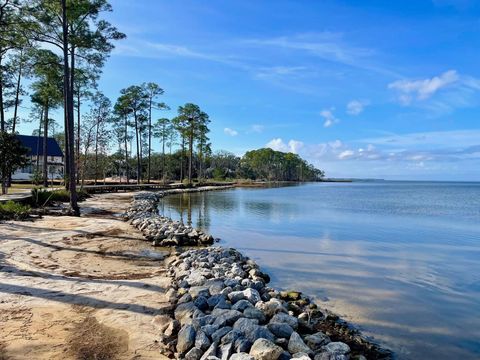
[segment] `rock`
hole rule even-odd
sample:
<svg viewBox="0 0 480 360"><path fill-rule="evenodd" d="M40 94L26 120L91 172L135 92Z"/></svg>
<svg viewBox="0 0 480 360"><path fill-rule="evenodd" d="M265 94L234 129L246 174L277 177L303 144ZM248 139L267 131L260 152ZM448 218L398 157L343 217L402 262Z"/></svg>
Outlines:
<svg viewBox="0 0 480 360"><path fill-rule="evenodd" d="M205 276L204 276L197 271L193 271L185 280L191 286L198 286L203 285L206 279Z"/></svg>
<svg viewBox="0 0 480 360"><path fill-rule="evenodd" d="M180 327L180 322L176 320L173 320L173 322L172 320L166 329L165 328L164 335L167 337L171 337L179 331Z"/></svg>
<svg viewBox="0 0 480 360"><path fill-rule="evenodd" d="M250 301L246 300L239 300L239 301L235 303L232 307L233 310L243 311L247 308L249 307L253 307L253 306Z"/></svg>
<svg viewBox="0 0 480 360"><path fill-rule="evenodd" d="M220 294L224 287L224 283L221 281L213 281L209 286L209 291L211 295L215 295Z"/></svg>
<svg viewBox="0 0 480 360"><path fill-rule="evenodd" d="M209 306L207 300L204 296L198 296L193 302L196 307L200 310L203 311L205 311L209 309Z"/></svg>
<svg viewBox="0 0 480 360"><path fill-rule="evenodd" d="M283 353L283 349L272 342L265 339L261 338L256 340L252 346L249 354L256 360L277 360L282 353Z"/></svg>
<svg viewBox="0 0 480 360"><path fill-rule="evenodd" d="M258 326L258 325L253 329L255 330L251 333L246 334L247 339L253 342L260 338L263 338L268 340L273 341L275 340L275 336L264 326Z"/></svg>
<svg viewBox="0 0 480 360"><path fill-rule="evenodd" d="M196 308L193 302L186 302L188 303L183 303L178 305L174 311L174 315L175 319L183 323L185 319L192 318Z"/></svg>
<svg viewBox="0 0 480 360"><path fill-rule="evenodd" d="M296 317L283 313L278 313L274 315L270 321L270 323L286 323L292 327L295 331L298 327L298 320Z"/></svg>
<svg viewBox="0 0 480 360"><path fill-rule="evenodd" d="M187 293L180 297L180 298L177 303L177 305L180 304L190 302L192 301L192 296L188 293Z"/></svg>
<svg viewBox="0 0 480 360"><path fill-rule="evenodd" d="M217 325L206 325L201 327L202 331L204 331L207 336L211 337L213 333L219 329L219 326Z"/></svg>
<svg viewBox="0 0 480 360"><path fill-rule="evenodd" d="M233 354L230 358L230 360L255 360L254 357L244 352L240 352L240 353Z"/></svg>
<svg viewBox="0 0 480 360"><path fill-rule="evenodd" d="M218 325L221 327L228 325L232 325L236 321L243 315L239 311L233 310L220 309L216 309L212 311L212 315L216 316L216 318L214 322L214 325Z"/></svg>
<svg viewBox="0 0 480 360"><path fill-rule="evenodd" d="M195 342L195 338L196 334L194 328L190 325L184 325L180 330L178 334L177 344L176 348L178 353L183 354L189 350L193 346Z"/></svg>
<svg viewBox="0 0 480 360"><path fill-rule="evenodd" d="M206 286L192 286L189 290L189 292L193 299L194 299L200 296L207 298L210 296L209 288Z"/></svg>
<svg viewBox="0 0 480 360"><path fill-rule="evenodd" d="M234 291L228 294L228 297L232 303L236 303L236 302L244 299L248 300L251 304L255 305L257 302L261 301L261 299L260 295L257 290L250 288L247 289L242 291Z"/></svg>
<svg viewBox="0 0 480 360"><path fill-rule="evenodd" d="M207 301L210 308L214 308L218 303L220 301L223 299L225 302L225 296L221 294L216 294L209 297Z"/></svg>
<svg viewBox="0 0 480 360"><path fill-rule="evenodd" d="M300 353L298 352L310 353L312 352L310 348L306 345L300 336L297 332L293 332L290 337L288 344L288 350L291 354Z"/></svg>
<svg viewBox="0 0 480 360"><path fill-rule="evenodd" d="M266 320L266 318L263 312L260 310L256 308L252 307L249 307L245 309L243 313L244 317L258 320L260 324L261 323L264 323Z"/></svg>
<svg viewBox="0 0 480 360"><path fill-rule="evenodd" d="M225 297L222 295L221 295L222 297L215 306L214 308L217 309L231 309L232 307L230 303L226 301Z"/></svg>
<svg viewBox="0 0 480 360"><path fill-rule="evenodd" d="M242 332L236 329L233 329L221 338L221 344L234 343L238 338L242 337Z"/></svg>
<svg viewBox="0 0 480 360"><path fill-rule="evenodd" d="M330 343L330 338L322 332L317 332L317 333L305 336L304 340L307 345L308 346L315 352L316 352L321 349L321 347L329 343Z"/></svg>
<svg viewBox="0 0 480 360"><path fill-rule="evenodd" d="M332 342L322 347L321 353L315 356L315 360L349 360L349 355L350 349L348 345L342 342Z"/></svg>
<svg viewBox="0 0 480 360"><path fill-rule="evenodd" d="M299 300L301 296L301 292L293 291L281 291L280 293L280 297L283 299L290 301L294 301Z"/></svg>
<svg viewBox="0 0 480 360"><path fill-rule="evenodd" d="M231 343L227 343L227 344L222 345L218 351L219 355L219 358L222 360L228 360L233 351L233 346L235 345Z"/></svg>
<svg viewBox="0 0 480 360"><path fill-rule="evenodd" d="M221 327L216 331L213 333L211 337L214 342L220 342L221 338L230 332L232 329L232 328L227 326L225 327Z"/></svg>
<svg viewBox="0 0 480 360"><path fill-rule="evenodd" d="M203 351L195 347L188 351L185 356L185 360L200 360L203 354Z"/></svg>
<svg viewBox="0 0 480 360"><path fill-rule="evenodd" d="M200 360L206 360L211 356L216 356L217 350L217 343L213 342L209 348L207 350L202 356Z"/></svg>
<svg viewBox="0 0 480 360"><path fill-rule="evenodd" d="M235 342L235 351L238 352L245 352L245 353L249 352L250 348L251 348L252 344L249 340L244 337L239 337Z"/></svg>
<svg viewBox="0 0 480 360"><path fill-rule="evenodd" d="M263 311L268 317L271 317L280 312L285 312L286 314L287 310L284 307L282 302L275 298L273 298L269 300L269 301L256 304L256 307Z"/></svg>
<svg viewBox="0 0 480 360"><path fill-rule="evenodd" d="M210 340L204 331L200 330L198 332L197 330L195 341L195 347L201 349L202 351L206 351L210 346L211 344Z"/></svg>
<svg viewBox="0 0 480 360"><path fill-rule="evenodd" d="M238 330L244 334L246 334L250 332L253 332L256 326L258 326L258 320L255 319L241 318L234 323L233 328L237 330Z"/></svg>
<svg viewBox="0 0 480 360"><path fill-rule="evenodd" d="M286 323L277 323L273 322L268 324L267 327L276 337L284 338L289 339L294 330L291 326Z"/></svg>

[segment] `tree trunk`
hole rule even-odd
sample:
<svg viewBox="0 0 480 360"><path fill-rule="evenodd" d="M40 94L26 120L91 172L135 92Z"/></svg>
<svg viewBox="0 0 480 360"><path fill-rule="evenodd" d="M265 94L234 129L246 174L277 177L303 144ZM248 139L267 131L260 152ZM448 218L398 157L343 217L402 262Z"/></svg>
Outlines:
<svg viewBox="0 0 480 360"><path fill-rule="evenodd" d="M126 181L128 185L129 183L129 176L128 151L128 125L127 116L125 116L125 134L124 138L125 154L126 175Z"/></svg>
<svg viewBox="0 0 480 360"><path fill-rule="evenodd" d="M80 93L80 89L77 89L77 128L76 149L76 166L77 180L77 184L79 183L80 153L81 128L81 106L80 99L81 101Z"/></svg>
<svg viewBox="0 0 480 360"><path fill-rule="evenodd" d="M147 179L147 183L150 183L151 175L151 120L152 104L152 100L150 97L149 110L149 115L148 134L148 164Z"/></svg>
<svg viewBox="0 0 480 360"><path fill-rule="evenodd" d="M49 118L48 120L49 112L49 106L48 99L45 105L43 129L44 127L43 134L43 170L43 185L44 187L48 187L48 155L47 157L48 151L47 143L48 137L48 126Z"/></svg>
<svg viewBox="0 0 480 360"><path fill-rule="evenodd" d="M44 110L42 107L39 123L38 134L37 140L37 144L36 163L36 173L38 177L39 169L39 158L40 148L41 130L43 116Z"/></svg>
<svg viewBox="0 0 480 360"><path fill-rule="evenodd" d="M97 118L96 132L95 135L95 167L94 181L94 185L97 185L98 163L98 145L99 127L99 122Z"/></svg>
<svg viewBox="0 0 480 360"><path fill-rule="evenodd" d="M17 117L18 111L19 101L20 89L22 72L23 64L22 60L20 60L19 70L17 79L16 90L14 107L14 111L12 127L12 134L14 134L16 130ZM23 56L23 52L22 52L20 56Z"/></svg>
<svg viewBox="0 0 480 360"><path fill-rule="evenodd" d="M136 136L136 145L137 155L136 153L137 159L137 184L140 184L141 182L141 168L140 151L139 134L138 125L138 121L136 111L134 111L135 130Z"/></svg>
<svg viewBox="0 0 480 360"><path fill-rule="evenodd" d="M181 161L180 172L180 181L183 182L183 178L184 162L185 143L185 138L186 137L182 136L182 145L180 157Z"/></svg>
<svg viewBox="0 0 480 360"><path fill-rule="evenodd" d="M63 51L64 63L64 88L66 104L65 105L66 110L65 125L66 134L65 138L67 143L65 156L68 161L68 189L70 193L70 207L75 216L80 216L80 211L77 201L77 197L75 176L74 151L74 124L73 95L70 84L73 84L74 78L74 49L72 49L72 58L71 69L69 69L68 48L68 27L66 9L66 0L61 0L62 8Z"/></svg>
<svg viewBox="0 0 480 360"><path fill-rule="evenodd" d="M191 186L192 182L192 171L193 153L193 129L191 129L189 136L189 168L188 177L189 183Z"/></svg>
<svg viewBox="0 0 480 360"><path fill-rule="evenodd" d="M165 185L166 179L166 174L165 170L166 168L165 149L165 140L166 142L165 130L163 131L162 146L162 174L163 182ZM165 129L165 126L164 127Z"/></svg>

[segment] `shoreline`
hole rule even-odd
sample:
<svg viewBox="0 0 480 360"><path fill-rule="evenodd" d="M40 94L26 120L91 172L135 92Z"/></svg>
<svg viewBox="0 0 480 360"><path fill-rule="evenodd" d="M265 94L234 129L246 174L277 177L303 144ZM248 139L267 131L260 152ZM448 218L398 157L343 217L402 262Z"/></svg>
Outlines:
<svg viewBox="0 0 480 360"><path fill-rule="evenodd" d="M320 309L310 298L297 291L278 291L267 286L270 276L261 272L255 262L234 249L217 246L208 246L213 244L213 237L209 235L210 241L186 242L187 246L198 245L193 249L182 251L181 241L166 243L175 248L176 253L169 262L168 269L173 282L174 308L166 314L169 330L162 340L165 349L172 357L190 359L206 359L211 356L228 359L235 351L243 355L237 359L248 359L252 352L255 359L256 345L260 338L268 338L269 344L261 344L276 357L275 350L279 354L278 359L298 358L319 360L330 359L393 359L393 353L379 345L373 340L364 336L353 326L326 309ZM157 206L160 199L171 194L219 190L227 187L210 186L205 188L183 189L154 193L141 192L136 194L124 218L141 231L156 246L156 227L179 222L158 215ZM232 336L246 324L236 326L238 322L249 323L248 333L257 331L262 336L249 338L250 346L240 347L236 341L224 343L223 337ZM263 311L263 316L257 314L257 318L234 313L237 302L243 302L241 307L250 308L245 300L249 296L239 295L238 299L229 295L233 293L255 292L258 297L249 303L256 309ZM229 331L218 338L212 338L215 333L207 335L209 346L200 346L195 339L200 336L205 339L204 328L217 323L222 323ZM179 239L184 237L188 238L193 228L185 227L181 233L168 233ZM229 265L223 269L223 276L211 266L212 259L217 263ZM290 322L294 331L278 332L278 326L283 327ZM217 318L230 315L234 317L224 323ZM228 273L229 267L236 267L239 271ZM244 271L238 263L243 264L250 271ZM161 224L152 220L152 218L161 218ZM273 305L277 309L272 312L268 308ZM223 303L221 307L217 308L219 302ZM284 320L278 322L278 316ZM197 262L197 257L204 260Z"/></svg>

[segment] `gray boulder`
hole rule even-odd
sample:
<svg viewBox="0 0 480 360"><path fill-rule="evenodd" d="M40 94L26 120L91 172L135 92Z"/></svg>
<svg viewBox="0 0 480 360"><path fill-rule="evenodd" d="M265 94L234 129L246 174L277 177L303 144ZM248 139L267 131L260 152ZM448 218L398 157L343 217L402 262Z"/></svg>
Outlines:
<svg viewBox="0 0 480 360"><path fill-rule="evenodd" d="M259 323L264 323L266 320L266 318L263 312L260 310L256 308L253 307L249 307L245 309L243 313L244 317L252 319L255 319L259 321Z"/></svg>
<svg viewBox="0 0 480 360"><path fill-rule="evenodd" d="M348 360L349 358L350 349L348 345L342 342L332 342L322 347L321 353L315 356L314 360Z"/></svg>
<svg viewBox="0 0 480 360"><path fill-rule="evenodd" d="M211 344L210 340L204 331L200 330L198 332L197 330L195 341L195 347L205 351L209 348Z"/></svg>
<svg viewBox="0 0 480 360"><path fill-rule="evenodd" d="M317 332L317 333L305 336L304 340L307 345L315 352L316 352L322 348L322 346L326 345L326 344L330 343L330 338L322 332Z"/></svg>
<svg viewBox="0 0 480 360"><path fill-rule="evenodd" d="M270 321L270 323L286 323L292 327L295 331L298 327L298 319L295 317L282 312L275 314Z"/></svg>
<svg viewBox="0 0 480 360"><path fill-rule="evenodd" d="M272 342L265 339L261 338L256 340L252 346L249 354L256 360L277 360L283 352L283 349Z"/></svg>
<svg viewBox="0 0 480 360"><path fill-rule="evenodd" d="M216 318L213 324L215 325L219 325L221 327L229 325L231 325L240 318L242 317L242 313L238 311L234 310L222 309L215 309L212 311L212 315L217 317Z"/></svg>
<svg viewBox="0 0 480 360"><path fill-rule="evenodd" d="M200 360L203 354L203 351L195 347L193 348L185 354L185 360Z"/></svg>
<svg viewBox="0 0 480 360"><path fill-rule="evenodd" d="M291 326L286 323L278 323L272 322L274 323L269 323L267 326L268 328L276 337L289 339L294 330Z"/></svg>
<svg viewBox="0 0 480 360"><path fill-rule="evenodd" d="M292 354L304 352L302 353L311 353L311 349L306 345L300 336L297 332L293 332L290 337L288 344L288 351Z"/></svg>
<svg viewBox="0 0 480 360"><path fill-rule="evenodd" d="M184 325L180 330L178 334L177 344L176 348L178 353L183 354L187 352L190 348L192 348L195 342L196 333L194 329L191 325Z"/></svg>
<svg viewBox="0 0 480 360"><path fill-rule="evenodd" d="M249 307L253 307L253 306L250 301L243 299L245 300L240 300L233 305L232 308L234 310L243 311L247 308Z"/></svg>
<svg viewBox="0 0 480 360"><path fill-rule="evenodd" d="M223 337L231 331L232 329L233 328L227 326L225 327L221 327L216 331L213 333L211 337L213 341L219 343L222 337Z"/></svg>

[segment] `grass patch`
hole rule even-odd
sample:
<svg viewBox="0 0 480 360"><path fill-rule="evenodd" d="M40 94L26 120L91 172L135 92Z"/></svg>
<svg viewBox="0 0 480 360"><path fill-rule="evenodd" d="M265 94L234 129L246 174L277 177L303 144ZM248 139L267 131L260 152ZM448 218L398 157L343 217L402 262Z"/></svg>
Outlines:
<svg viewBox="0 0 480 360"><path fill-rule="evenodd" d="M9 201L5 203L0 203L0 220L23 220L29 217L30 211L30 206L17 203L13 201Z"/></svg>
<svg viewBox="0 0 480 360"><path fill-rule="evenodd" d="M35 207L43 207L51 204L54 202L69 202L70 198L69 192L66 190L57 190L53 191L42 188L33 188L31 192L32 194L32 202ZM88 197L88 193L84 190L77 190L78 201L83 201Z"/></svg>
<svg viewBox="0 0 480 360"><path fill-rule="evenodd" d="M111 360L118 359L128 348L128 335L123 331L114 329L99 323L95 317L91 316L87 316L84 320L76 324L71 333L68 339L68 343L69 351L74 358L78 360Z"/></svg>

